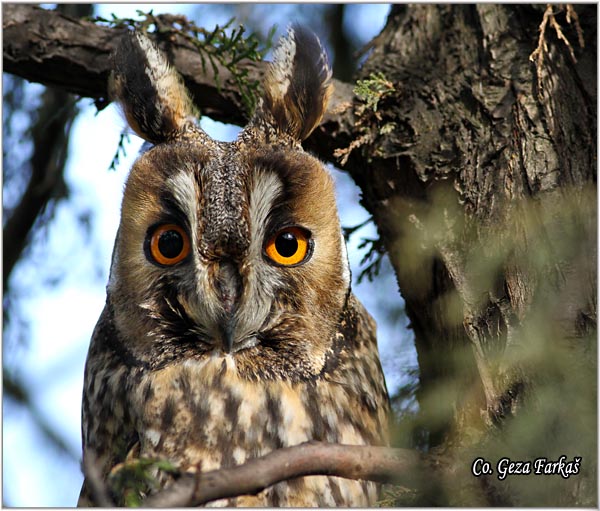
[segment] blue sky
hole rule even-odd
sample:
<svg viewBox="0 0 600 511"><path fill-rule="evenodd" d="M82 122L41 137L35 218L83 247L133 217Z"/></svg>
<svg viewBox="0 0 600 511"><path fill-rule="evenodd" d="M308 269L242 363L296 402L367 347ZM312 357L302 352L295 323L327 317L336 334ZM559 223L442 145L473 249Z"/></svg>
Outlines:
<svg viewBox="0 0 600 511"><path fill-rule="evenodd" d="M49 227L38 234L32 248L32 256L17 266L12 276L12 282L19 293L19 303L24 315L31 323L28 345L3 355L20 368L19 376L28 384L40 412L66 440L73 452L80 454L80 407L84 364L91 333L103 307L111 253L118 222L123 183L143 141L131 134L127 152L116 171L108 170L124 125L120 115L112 105L98 114L88 98L80 101L82 109L73 129L66 175L71 197L60 203ZM44 507L49 506L67 507L75 505L82 479L78 463L58 453L48 445L25 411L9 402L4 402L3 445L3 491L6 504L13 506ZM417 365L412 336L402 321L393 323L382 303L399 300L394 277L356 285L359 263L365 253L357 249L361 237L376 237L375 227L369 223L350 240L349 253L354 275L355 292L378 322L380 349L390 391L406 380L402 368ZM336 170L332 170L337 186L340 215L344 226L358 225L369 216L358 204L359 191L348 176ZM376 35L384 25L389 5L354 5L350 22L366 41ZM120 16L134 17L136 9L148 10L146 5L99 5L95 13L109 18L111 11ZM234 138L236 129L204 119L201 126L216 139ZM276 6L265 22L278 24L280 35L291 20L285 19L286 6ZM155 14L161 12L192 13L194 5L155 4L151 7ZM195 22L209 27L227 20L228 16L212 17L210 8L205 8L203 18ZM89 235L83 235L77 218L92 210ZM48 285L56 275L63 275L58 285Z"/></svg>

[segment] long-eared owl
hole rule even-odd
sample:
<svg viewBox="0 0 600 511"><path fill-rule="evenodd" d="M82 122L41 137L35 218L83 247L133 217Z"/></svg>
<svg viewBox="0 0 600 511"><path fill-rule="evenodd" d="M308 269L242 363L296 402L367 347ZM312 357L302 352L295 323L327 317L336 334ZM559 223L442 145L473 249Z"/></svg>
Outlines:
<svg viewBox="0 0 600 511"><path fill-rule="evenodd" d="M295 25L280 42L263 80L263 93L252 119L231 144L213 140L197 125L194 105L181 79L156 46L142 33L127 34L115 54L110 87L131 128L152 146L135 161L126 184L107 288L107 301L93 334L85 369L82 420L84 458L92 459L104 480L126 459L162 459L181 472L205 471L234 466L281 448L311 440L354 445L387 445L388 398L377 349L374 321L352 293L349 265L335 202L333 181L322 163L302 149L301 144L321 122L332 89L331 74L325 53L316 35ZM309 476L279 483L255 495L212 502L222 506L368 506L377 502L377 484L327 476ZM95 504L86 480L79 505ZM165 487L173 478L159 472L155 478Z"/></svg>

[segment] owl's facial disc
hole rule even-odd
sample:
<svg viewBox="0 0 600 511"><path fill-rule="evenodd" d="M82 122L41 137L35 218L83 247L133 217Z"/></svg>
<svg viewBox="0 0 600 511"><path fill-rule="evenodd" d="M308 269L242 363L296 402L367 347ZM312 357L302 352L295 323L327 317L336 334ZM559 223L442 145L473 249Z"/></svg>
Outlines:
<svg viewBox="0 0 600 511"><path fill-rule="evenodd" d="M257 351L279 354L284 358L291 348L310 351L315 342L306 343L306 339L320 339L326 344L333 334L350 285L349 273L335 202L333 182L320 162L307 154L296 150L261 148L245 156L240 145L220 143L210 150L192 143L180 145L160 144L142 155L135 164L126 186L120 230L111 277L110 293L115 302L140 304L117 326L131 342L146 350L149 342L158 347L173 346L173 353L188 350L195 353L224 352L243 355ZM137 331L146 331L148 335L138 336Z"/></svg>

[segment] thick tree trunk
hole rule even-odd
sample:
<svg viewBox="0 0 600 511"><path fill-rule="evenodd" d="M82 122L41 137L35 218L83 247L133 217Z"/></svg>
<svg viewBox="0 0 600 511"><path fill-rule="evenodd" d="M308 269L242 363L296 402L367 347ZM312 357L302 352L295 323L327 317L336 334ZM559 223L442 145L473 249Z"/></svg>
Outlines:
<svg viewBox="0 0 600 511"><path fill-rule="evenodd" d="M484 452L493 464L503 455L518 460L582 456L582 475L565 480L557 476L500 483L495 476L484 481L478 498L473 492L451 496L449 504L595 505L596 337L596 6L577 6L586 44L576 65L549 20L542 38L547 45L539 77L530 56L537 46L546 7L495 5L430 5L394 6L387 23L361 73L363 78L380 71L396 90L381 96L377 111L363 110L351 139L365 142L350 153L346 167L362 189L364 206L372 213L395 270L416 338L421 380L420 401L423 425L430 433L430 444L454 451L460 471L469 471L472 460ZM579 43L574 19L569 27L564 12L554 18L573 47ZM534 491L525 491L525 484L536 486ZM537 435L526 439L526 432L533 430Z"/></svg>

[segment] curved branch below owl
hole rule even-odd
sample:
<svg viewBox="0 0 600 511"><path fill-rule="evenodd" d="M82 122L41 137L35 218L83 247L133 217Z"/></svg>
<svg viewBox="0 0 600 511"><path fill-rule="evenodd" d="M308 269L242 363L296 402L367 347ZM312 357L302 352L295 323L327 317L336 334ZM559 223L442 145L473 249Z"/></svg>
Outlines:
<svg viewBox="0 0 600 511"><path fill-rule="evenodd" d="M186 474L170 487L144 500L144 507L170 507L199 506L215 500L245 495L254 495L279 482L302 476L317 475L326 475L361 480L368 480L384 483L401 484L410 487L420 486L425 465L423 456L415 450L380 447L340 445L313 441L304 443L293 447L283 448L234 468L217 470L196 475Z"/></svg>

